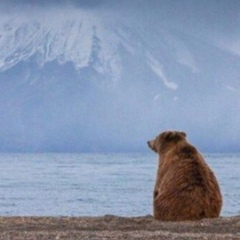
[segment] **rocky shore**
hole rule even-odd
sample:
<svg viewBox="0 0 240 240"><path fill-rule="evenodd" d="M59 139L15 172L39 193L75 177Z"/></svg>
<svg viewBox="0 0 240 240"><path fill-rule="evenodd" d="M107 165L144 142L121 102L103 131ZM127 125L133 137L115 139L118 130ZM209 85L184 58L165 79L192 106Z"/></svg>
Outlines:
<svg viewBox="0 0 240 240"><path fill-rule="evenodd" d="M192 221L180 222L162 222L154 220L152 216L134 217L121 217L109 215L101 217L0 217L0 240L8 240L12 239L16 240L55 239L79 239L83 240L88 239L95 240L110 239L108 240L123 239L140 239L157 240L166 239L170 240L175 239L185 240L196 239L209 239L213 240L230 239L240 239L240 216L232 217L224 217L216 219L204 219L200 221L190 222Z"/></svg>

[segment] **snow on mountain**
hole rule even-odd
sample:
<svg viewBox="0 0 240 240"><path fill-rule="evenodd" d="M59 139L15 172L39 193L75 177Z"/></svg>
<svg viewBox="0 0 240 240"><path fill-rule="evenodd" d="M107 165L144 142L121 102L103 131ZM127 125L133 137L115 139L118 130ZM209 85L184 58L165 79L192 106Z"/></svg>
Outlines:
<svg viewBox="0 0 240 240"><path fill-rule="evenodd" d="M176 89L176 84L167 79L166 75L160 62L162 50L158 47L159 36L164 37L163 44L163 48L170 46L171 53L173 58L180 63L192 69L195 69L194 59L187 47L168 32L163 30L157 33L152 30L152 38L150 42L148 37L144 37L144 30L139 24L138 29L128 27L120 22L109 21L109 19L95 12L70 9L66 9L63 14L62 10L47 13L41 12L29 17L20 15L8 17L4 17L0 25L0 46L1 50L0 55L0 71L5 71L20 62L26 60L35 55L38 56L37 62L41 67L46 63L56 60L61 64L68 62L72 62L76 70L86 67L90 65L98 72L102 74L111 74L112 81L120 78L122 65L118 47L123 46L130 54L141 54L141 57L148 59L149 65L155 73L163 82L169 88ZM98 59L98 63L93 63L96 56ZM164 50L169 52L169 49Z"/></svg>
<svg viewBox="0 0 240 240"><path fill-rule="evenodd" d="M169 88L174 90L178 88L177 84L174 83L167 79L167 78L164 73L163 68L159 63L159 62L155 60L152 56L149 56L148 58L149 64L154 73L156 73L160 78L161 79L163 80L165 86Z"/></svg>
<svg viewBox="0 0 240 240"><path fill-rule="evenodd" d="M159 17L158 11L154 12L152 6L142 1L137 11L125 2L124 7L105 3L104 7L86 8L77 8L72 6L45 8L29 8L20 12L14 11L0 15L0 109L2 118L0 120L0 151L146 151L146 140L166 128L175 128L187 131L192 139L207 151L226 151L240 149L236 138L240 132L236 128L240 120L239 109L240 96L239 91L240 61L239 56L230 52L200 31L186 31L186 25L173 24Z"/></svg>
<svg viewBox="0 0 240 240"><path fill-rule="evenodd" d="M1 36L0 41L1 53L0 57L1 61L1 70L3 71L8 69L15 65L19 62L27 59L35 54L39 54L39 64L44 65L44 63L56 60L60 63L72 62L76 69L88 66L92 60L92 55L97 49L97 44L100 44L101 50L98 57L102 64L102 66L95 66L95 69L99 72L103 72L108 71L108 66L117 74L119 71L117 63L116 50L116 38L113 36L109 36L106 29L102 28L103 22L95 14L87 13L80 11L76 12L69 10L63 13L61 12L46 15L43 13L36 17L29 20L29 18L21 18L5 19L1 23ZM108 38L103 36L108 34Z"/></svg>

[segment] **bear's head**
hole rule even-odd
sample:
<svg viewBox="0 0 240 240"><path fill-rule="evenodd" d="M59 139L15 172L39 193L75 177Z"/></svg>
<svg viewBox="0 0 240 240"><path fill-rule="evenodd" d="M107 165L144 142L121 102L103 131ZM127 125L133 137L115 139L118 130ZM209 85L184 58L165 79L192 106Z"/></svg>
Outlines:
<svg viewBox="0 0 240 240"><path fill-rule="evenodd" d="M185 132L173 131L165 131L159 135L153 140L147 142L149 147L155 152L161 154L166 151L181 140L185 140L186 136L186 134Z"/></svg>

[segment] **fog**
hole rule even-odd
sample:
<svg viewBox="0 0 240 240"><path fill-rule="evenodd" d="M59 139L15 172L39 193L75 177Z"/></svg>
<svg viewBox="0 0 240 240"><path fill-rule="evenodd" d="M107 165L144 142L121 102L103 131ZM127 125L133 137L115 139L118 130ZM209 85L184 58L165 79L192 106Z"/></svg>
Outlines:
<svg viewBox="0 0 240 240"><path fill-rule="evenodd" d="M188 0L178 1L140 0L126 1L108 0L90 1L8 1L0 2L0 152L148 152L146 142L162 131L169 129L176 129L186 132L189 140L204 152L240 152L240 144L238 140L240 133L240 49L240 4L238 0L194 1Z"/></svg>

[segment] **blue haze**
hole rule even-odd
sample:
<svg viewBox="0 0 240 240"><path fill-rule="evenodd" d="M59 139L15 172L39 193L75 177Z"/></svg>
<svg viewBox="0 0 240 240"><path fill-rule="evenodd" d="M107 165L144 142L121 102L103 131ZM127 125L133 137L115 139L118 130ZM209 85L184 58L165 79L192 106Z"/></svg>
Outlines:
<svg viewBox="0 0 240 240"><path fill-rule="evenodd" d="M240 152L240 147L240 78L240 2L236 0L214 0L206 1L184 0L180 1L168 0L140 0L46 1L15 1L2 0L0 6L0 152L147 152L146 141L156 136L160 132L170 128L186 131L191 142L204 152Z"/></svg>

